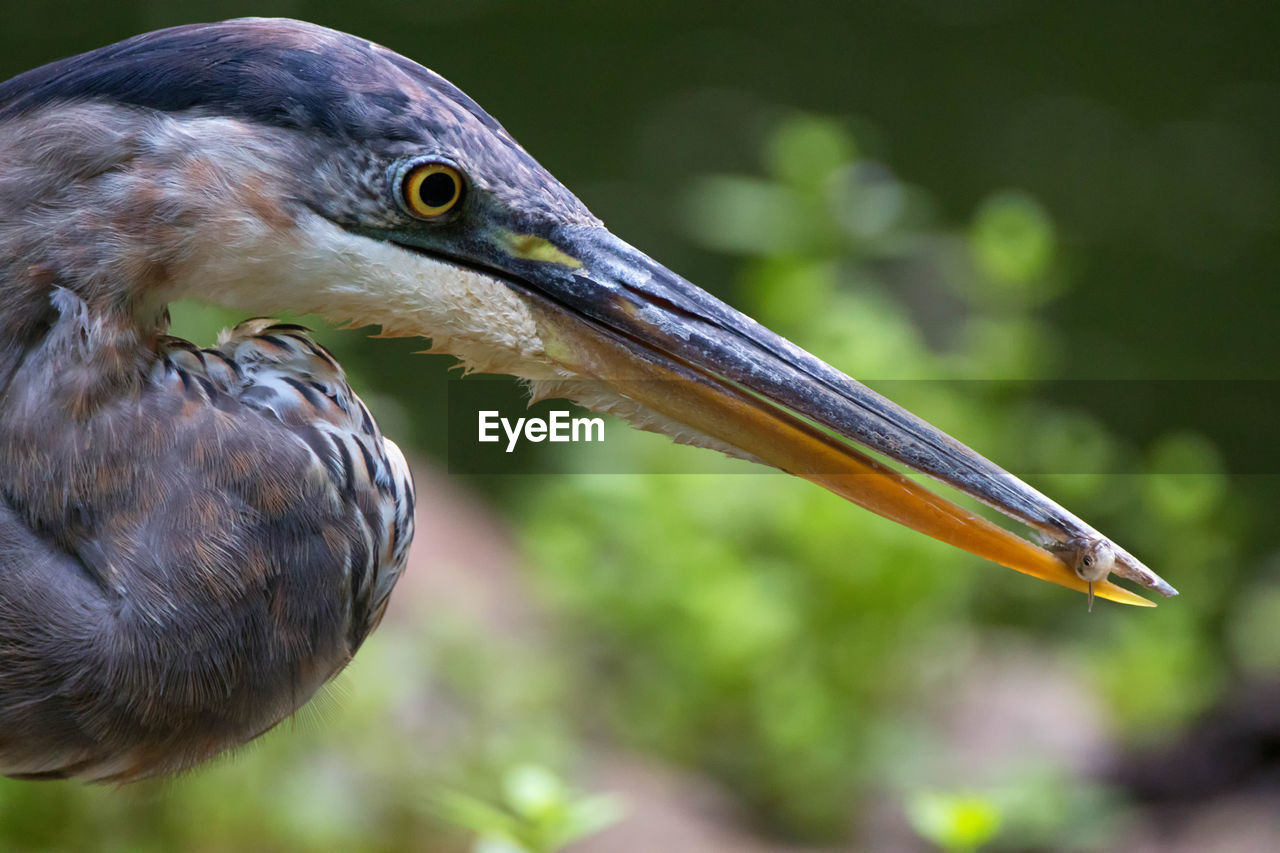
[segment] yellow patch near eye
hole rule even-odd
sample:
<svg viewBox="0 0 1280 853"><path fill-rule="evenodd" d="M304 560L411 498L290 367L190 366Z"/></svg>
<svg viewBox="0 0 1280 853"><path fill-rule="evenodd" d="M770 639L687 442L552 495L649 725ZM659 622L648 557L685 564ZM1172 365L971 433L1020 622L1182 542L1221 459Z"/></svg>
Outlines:
<svg viewBox="0 0 1280 853"><path fill-rule="evenodd" d="M504 241L507 251L514 256L527 260L559 264L574 270L580 268L584 265L580 260L569 255L549 241L535 235L517 234L507 232Z"/></svg>

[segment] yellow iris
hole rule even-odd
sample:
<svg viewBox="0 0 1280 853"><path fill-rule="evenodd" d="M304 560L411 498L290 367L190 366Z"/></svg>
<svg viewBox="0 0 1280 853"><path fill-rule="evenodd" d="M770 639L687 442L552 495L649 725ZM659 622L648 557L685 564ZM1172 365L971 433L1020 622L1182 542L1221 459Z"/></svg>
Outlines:
<svg viewBox="0 0 1280 853"><path fill-rule="evenodd" d="M444 163L424 163L413 167L404 177L403 190L405 202L410 212L421 218L435 218L447 212L455 206L462 197L463 179L458 170Z"/></svg>

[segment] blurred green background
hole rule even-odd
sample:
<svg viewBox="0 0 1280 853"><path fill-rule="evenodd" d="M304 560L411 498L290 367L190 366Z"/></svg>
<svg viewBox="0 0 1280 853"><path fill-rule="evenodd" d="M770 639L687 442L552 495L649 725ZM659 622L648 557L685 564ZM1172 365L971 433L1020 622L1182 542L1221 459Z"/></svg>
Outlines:
<svg viewBox="0 0 1280 853"><path fill-rule="evenodd" d="M226 760L174 780L109 790L66 783L0 783L0 850L655 850L1271 850L1280 838L1280 558L1274 519L1280 480L1273 426L1279 416L1280 66L1275 60L1276 13L1266 5L967 2L763 3L294 2L4 3L0 76L160 26L254 13L294 16L373 38L439 71L474 97L623 238L1009 467L1127 546L1184 592L1149 612L1102 604L1089 615L1080 596L1016 576L861 512L805 483L715 462L713 456L609 425L610 470L699 473L590 474L572 453L543 453L507 477L446 471L449 358L409 356L421 342L369 340L359 332L322 332L390 434L415 458L423 506L413 561L386 622L332 689L279 730ZM174 312L178 329L205 344L233 315L183 304Z"/></svg>

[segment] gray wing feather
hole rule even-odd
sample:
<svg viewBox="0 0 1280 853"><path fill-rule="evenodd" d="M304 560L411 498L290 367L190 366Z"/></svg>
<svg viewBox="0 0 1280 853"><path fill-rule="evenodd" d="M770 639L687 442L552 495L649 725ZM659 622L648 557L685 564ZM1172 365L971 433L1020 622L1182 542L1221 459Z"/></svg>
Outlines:
<svg viewBox="0 0 1280 853"><path fill-rule="evenodd" d="M413 491L403 456L379 432L363 403L351 392L337 363L299 327L250 320L208 351L170 337L143 343L129 326L95 319L79 300L60 290L55 298L61 317L13 375L0 402L0 771L13 775L127 780L181 769L258 735L300 706L346 663L380 617L412 536Z"/></svg>

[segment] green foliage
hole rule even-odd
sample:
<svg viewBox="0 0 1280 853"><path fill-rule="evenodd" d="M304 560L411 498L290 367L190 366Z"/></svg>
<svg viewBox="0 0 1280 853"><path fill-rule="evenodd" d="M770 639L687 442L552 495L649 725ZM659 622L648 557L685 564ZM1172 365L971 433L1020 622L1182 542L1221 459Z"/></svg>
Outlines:
<svg viewBox="0 0 1280 853"><path fill-rule="evenodd" d="M437 812L447 821L476 834L475 853L552 853L617 821L622 811L616 798L600 795L579 797L572 794L560 779L544 767L526 764L513 767L503 776L502 801L498 806L468 794L445 788L437 792L435 798Z"/></svg>
<svg viewBox="0 0 1280 853"><path fill-rule="evenodd" d="M1087 618L1083 605L1060 618L1068 593L1021 579L864 513L805 483L775 474L580 476L538 482L526 491L523 525L543 592L554 607L564 649L572 649L587 726L716 776L771 830L806 841L842 838L860 802L892 781L909 789L929 789L931 731L911 709L927 707L948 673L963 669L989 621L1072 650L1083 677L1109 699L1118 725L1149 737L1187 720L1216 694L1215 648L1204 640L1215 602L1179 600L1153 613L1113 610ZM965 229L938 222L928 194L901 181L885 165L860 157L858 143L833 120L797 116L781 124L765 144L765 177L713 176L694 183L687 209L690 233L707 248L739 256L748 312L856 376L895 377L1034 377L1050 371L1062 352L1036 309L1065 289L1053 225L1042 207L1022 192L999 192L983 202ZM1212 445L1193 435L1169 435L1143 451L1118 439L1089 414L966 382L897 383L899 401L1002 462L1052 472L1034 479L1179 580L1230 560L1236 545L1212 531L1222 518L1225 482ZM948 850L967 850L1008 837L1058 847L1065 832L1102 843L1110 827L1099 808L1064 811L1090 789L1065 776L1050 796L912 795L903 804L919 833ZM654 436L613 432L610 451L639 469L678 470L679 449ZM1010 777L1006 791L1044 791ZM950 308L941 320L926 312L938 303ZM1151 472L1144 476L1116 476L1116 469Z"/></svg>
<svg viewBox="0 0 1280 853"><path fill-rule="evenodd" d="M910 798L907 805L907 812L912 826L921 836L947 851L974 851L993 839L1001 828L1002 816L999 807L989 798L971 794L948 794L937 792L921 792Z"/></svg>
<svg viewBox="0 0 1280 853"><path fill-rule="evenodd" d="M1115 792L1073 777L1057 767L1031 764L1018 767L1000 784L979 789L950 790L940 789L910 790L904 797L905 815L914 832L937 847L947 851L971 851L984 848L1018 850L1090 850L1109 849L1123 804Z"/></svg>
<svg viewBox="0 0 1280 853"><path fill-rule="evenodd" d="M1009 287L1025 286L1042 282L1052 263L1054 243L1053 227L1042 207L1033 199L1023 193L1003 193L991 197L979 208L971 230L970 238L973 254L979 268L993 284Z"/></svg>
<svg viewBox="0 0 1280 853"><path fill-rule="evenodd" d="M564 646L584 649L584 685L594 696L587 710L631 744L710 771L740 792L762 819L805 835L835 835L844 822L843 812L863 785L884 769L876 759L875 740L895 725L891 713L957 659L964 645L951 642L967 600L963 579L942 556L945 547L870 515L850 513L847 504L804 483L777 475L592 476L541 489L531 521L531 541L546 594L566 616Z"/></svg>
<svg viewBox="0 0 1280 853"><path fill-rule="evenodd" d="M1274 577L1256 587L1249 596L1243 598L1229 622L1230 638L1233 656L1242 670L1257 678L1275 678L1280 677L1280 614L1280 571L1276 571ZM1280 567L1273 564L1273 571Z"/></svg>
<svg viewBox="0 0 1280 853"><path fill-rule="evenodd" d="M494 639L474 624L445 618L419 628L393 623L380 628L341 677L292 720L229 757L174 779L117 787L87 786L74 782L31 783L0 779L0 851L156 852L177 850L207 853L231 850L378 853L414 848L446 851L463 850L457 822L444 820L434 805L444 790L509 790L525 827L548 839L578 837L603 824L610 813L607 801L568 794L546 770L511 771L529 761L556 768L566 755L561 706L554 676L541 662L546 654L523 643Z"/></svg>

